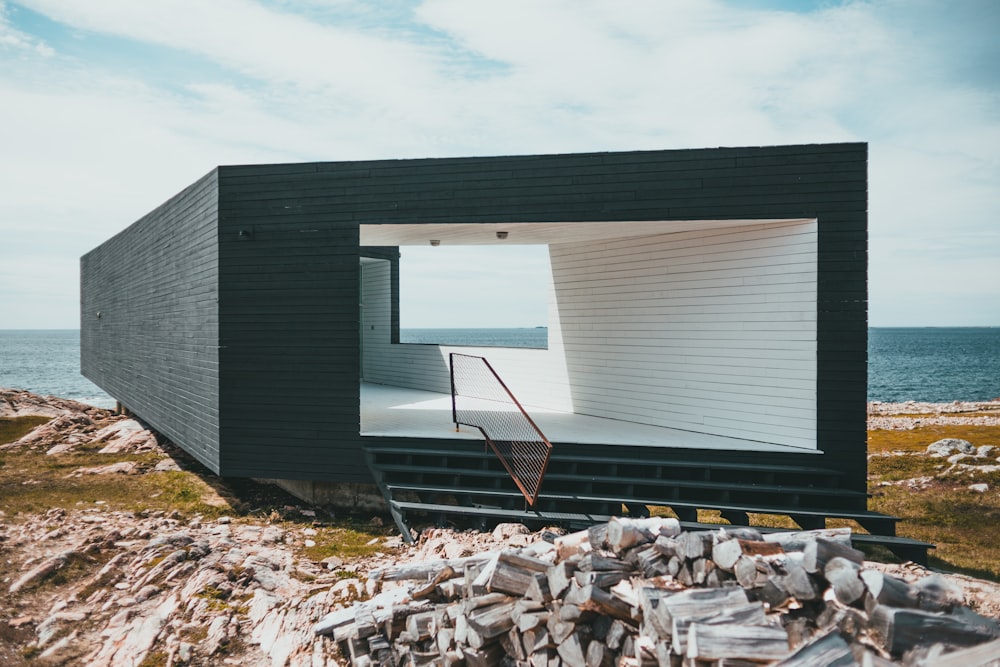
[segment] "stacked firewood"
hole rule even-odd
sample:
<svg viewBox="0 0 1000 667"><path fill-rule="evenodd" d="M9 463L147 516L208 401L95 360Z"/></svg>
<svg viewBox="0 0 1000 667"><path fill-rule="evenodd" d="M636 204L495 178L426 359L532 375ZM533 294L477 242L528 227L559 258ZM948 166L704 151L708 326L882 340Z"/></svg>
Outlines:
<svg viewBox="0 0 1000 667"><path fill-rule="evenodd" d="M665 667L673 665L718 666L774 664L783 666L912 664L950 667L994 664L1000 654L1000 624L963 606L962 591L937 574L912 584L863 566L863 554L851 547L849 529L763 534L752 528L727 526L716 530L682 532L676 519L615 519L587 530L528 545L459 559L429 561L387 568L369 574L383 589L374 598L328 614L314 628L316 634L329 635L354 666L401 665L554 667Z"/></svg>

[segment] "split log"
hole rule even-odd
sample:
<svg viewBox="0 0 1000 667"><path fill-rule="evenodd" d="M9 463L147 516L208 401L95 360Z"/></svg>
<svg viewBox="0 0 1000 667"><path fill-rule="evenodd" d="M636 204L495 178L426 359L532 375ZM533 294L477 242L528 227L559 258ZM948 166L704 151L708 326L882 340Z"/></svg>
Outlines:
<svg viewBox="0 0 1000 667"><path fill-rule="evenodd" d="M560 561L565 560L573 556L584 554L592 549L589 540L589 532L585 530L580 531L556 538L554 543L557 551L557 559Z"/></svg>
<svg viewBox="0 0 1000 667"><path fill-rule="evenodd" d="M694 623L689 627L686 654L689 659L708 660L718 660L734 658L759 661L784 659L789 653L787 633L781 628L766 626L715 625Z"/></svg>
<svg viewBox="0 0 1000 667"><path fill-rule="evenodd" d="M587 645L586 660L586 667L613 667L615 663L615 658L613 652L601 641L593 640Z"/></svg>
<svg viewBox="0 0 1000 667"><path fill-rule="evenodd" d="M574 574L575 583L580 586L592 585L599 588L607 590L619 582L629 577L628 573L623 571L591 571L587 572L578 570Z"/></svg>
<svg viewBox="0 0 1000 667"><path fill-rule="evenodd" d="M640 627L642 634L655 640L666 639L670 637L671 627L670 617L663 607L665 600L671 596L678 594L678 591L653 587L642 587L638 593L639 604L642 614L642 619ZM607 644L612 645L610 638ZM611 631L615 631L613 625Z"/></svg>
<svg viewBox="0 0 1000 667"><path fill-rule="evenodd" d="M682 586L686 588L693 586L693 577L690 566L686 563L682 563L675 577L676 581Z"/></svg>
<svg viewBox="0 0 1000 667"><path fill-rule="evenodd" d="M742 588L746 589L755 588L757 581L757 567L753 560L749 557L741 555L734 565L733 572L737 581Z"/></svg>
<svg viewBox="0 0 1000 667"><path fill-rule="evenodd" d="M585 623L590 621L594 614L591 612L584 610L579 606L564 600L558 610L559 620L571 622L575 624L580 623Z"/></svg>
<svg viewBox="0 0 1000 667"><path fill-rule="evenodd" d="M465 600L459 605L463 613L469 614L478 609L508 602L513 604L516 600L512 597L502 593L485 593L487 594L478 595Z"/></svg>
<svg viewBox="0 0 1000 667"><path fill-rule="evenodd" d="M467 667L495 667L499 665L504 655L502 646L498 643L494 643L480 649L464 648L463 653Z"/></svg>
<svg viewBox="0 0 1000 667"><path fill-rule="evenodd" d="M871 614L876 606L881 605L902 608L913 608L918 606L917 591L903 580L883 573L877 570L863 570L859 575L864 583L868 592L866 596L865 606L867 613Z"/></svg>
<svg viewBox="0 0 1000 667"><path fill-rule="evenodd" d="M522 633L522 641L525 651L530 655L548 648L554 648L555 644L550 639L546 626L544 624L534 628L527 630Z"/></svg>
<svg viewBox="0 0 1000 667"><path fill-rule="evenodd" d="M746 593L741 587L727 587L714 589L687 589L661 598L645 592L649 589L643 589L645 596L639 598L647 600L643 607L643 622L651 621L659 637L664 639L671 636L673 617L685 618L698 617L728 613L749 603Z"/></svg>
<svg viewBox="0 0 1000 667"><path fill-rule="evenodd" d="M759 602L752 602L742 606L734 608L727 612L719 614L713 613L692 617L673 616L671 631L671 647L676 655L686 656L689 627L695 623L717 625L728 624L754 626L763 626L768 624L763 604Z"/></svg>
<svg viewBox="0 0 1000 667"><path fill-rule="evenodd" d="M937 574L932 574L914 583L913 587L917 598L919 608L926 611L947 611L964 603L964 593L958 584Z"/></svg>
<svg viewBox="0 0 1000 667"><path fill-rule="evenodd" d="M623 639L631 632L631 628L620 620L616 619L611 623L606 636L605 643L609 649L616 650L621 647Z"/></svg>
<svg viewBox="0 0 1000 667"><path fill-rule="evenodd" d="M652 547L663 556L667 558L677 555L678 551L678 540L674 537L663 535L659 535L653 543Z"/></svg>
<svg viewBox="0 0 1000 667"><path fill-rule="evenodd" d="M768 533L763 535L764 541L781 544L786 553L797 551L804 551L807 545L819 538L849 546L851 542L851 528L833 528L802 531L780 532Z"/></svg>
<svg viewBox="0 0 1000 667"><path fill-rule="evenodd" d="M480 649L493 639L508 631L514 624L512 613L514 606L514 602L506 602L479 609L475 613L468 616L467 643L474 648Z"/></svg>
<svg viewBox="0 0 1000 667"><path fill-rule="evenodd" d="M929 659L917 662L918 667L996 667L1000 662L1000 638L977 646L957 650L947 653L936 655Z"/></svg>
<svg viewBox="0 0 1000 667"><path fill-rule="evenodd" d="M700 558L709 557L712 555L712 549L714 545L716 535L714 531L688 531L681 534L678 538L679 554L690 561Z"/></svg>
<svg viewBox="0 0 1000 667"><path fill-rule="evenodd" d="M411 590L411 597L415 599L419 599L428 597L436 591L441 583L459 576L457 572L451 566L446 566L427 581L419 586L415 587Z"/></svg>
<svg viewBox="0 0 1000 667"><path fill-rule="evenodd" d="M582 630L577 630L567 637L558 645L557 650L558 654L566 667L586 667L586 651L589 638Z"/></svg>
<svg viewBox="0 0 1000 667"><path fill-rule="evenodd" d="M533 557L521 555L511 550L504 550L497 555L477 577L477 584L482 583L489 592L500 592L520 596L525 594L532 581L535 574L545 572L550 568L550 563Z"/></svg>
<svg viewBox="0 0 1000 667"><path fill-rule="evenodd" d="M739 558L744 554L739 540L733 539L720 542L714 545L712 549L712 559L717 567L725 571L732 573L735 565Z"/></svg>
<svg viewBox="0 0 1000 667"><path fill-rule="evenodd" d="M810 573L822 572L829 561L837 556L861 565L864 561L864 553L849 545L819 537L807 543L803 552L803 567Z"/></svg>
<svg viewBox="0 0 1000 667"><path fill-rule="evenodd" d="M718 542L712 546L711 557L717 567L731 573L737 561L741 555L752 556L774 556L783 554L784 550L780 544L773 542L744 540L736 538Z"/></svg>
<svg viewBox="0 0 1000 667"><path fill-rule="evenodd" d="M441 655L445 655L455 647L455 630L452 628L440 628L437 632L435 639L435 643Z"/></svg>
<svg viewBox="0 0 1000 667"><path fill-rule="evenodd" d="M447 579L437 584L436 589L438 595L445 600L457 600L462 597L465 586L465 579L463 575L459 577Z"/></svg>
<svg viewBox="0 0 1000 667"><path fill-rule="evenodd" d="M428 638L435 634L439 626L439 612L433 611L427 611L408 616L406 620L406 631L413 637L415 641L420 641Z"/></svg>
<svg viewBox="0 0 1000 667"><path fill-rule="evenodd" d="M708 575L715 567L715 566L712 560L707 558L698 558L691 563L691 570L693 582L696 585L703 585Z"/></svg>
<svg viewBox="0 0 1000 667"><path fill-rule="evenodd" d="M580 557L576 564L577 569L584 572L626 572L631 568L627 564L620 559L608 556L597 552L592 551Z"/></svg>
<svg viewBox="0 0 1000 667"><path fill-rule="evenodd" d="M794 653L778 663L773 667L812 667L820 665L827 667L857 667L857 663L847 641L836 631L832 631L813 641L801 647Z"/></svg>
<svg viewBox="0 0 1000 667"><path fill-rule="evenodd" d="M553 598L561 598L574 580L573 575L576 565L573 561L564 561L549 567L546 572L547 576L549 590Z"/></svg>
<svg viewBox="0 0 1000 667"><path fill-rule="evenodd" d="M724 541L732 539L755 542L763 541L762 533L755 528L744 525L730 525L728 526L721 526L718 532L717 541Z"/></svg>
<svg viewBox="0 0 1000 667"><path fill-rule="evenodd" d="M681 532L679 523L677 519L664 517L632 518L612 517L607 524L607 533L606 540L609 547L617 553L621 553L625 550L638 544L654 541L658 535L676 536Z"/></svg>
<svg viewBox="0 0 1000 667"><path fill-rule="evenodd" d="M632 608L627 604L596 586L588 585L581 587L572 587L565 597L564 602L569 605L577 605L581 610L601 613L628 622L632 622Z"/></svg>
<svg viewBox="0 0 1000 667"><path fill-rule="evenodd" d="M500 642L506 656L513 658L517 661L523 661L527 660L529 653L525 651L524 647L521 640L521 636L516 627L512 627L508 632L501 636Z"/></svg>
<svg viewBox="0 0 1000 667"><path fill-rule="evenodd" d="M901 609L883 606L877 606L873 612L871 618L871 629L886 651L894 655L900 655L920 645L939 643L945 643L957 646L970 646L982 643L997 637L997 633L988 627L972 625L955 616L912 609Z"/></svg>
<svg viewBox="0 0 1000 667"><path fill-rule="evenodd" d="M652 639L648 637L640 635L634 642L634 654L637 667L659 667L659 661L657 656L656 645Z"/></svg>
<svg viewBox="0 0 1000 667"><path fill-rule="evenodd" d="M559 613L552 613L547 621L546 626L550 641L557 645L562 643L565 639L573 633L576 628L575 623L561 620Z"/></svg>
<svg viewBox="0 0 1000 667"><path fill-rule="evenodd" d="M607 523L600 523L592 526L587 529L588 535L588 541L592 549L604 549L607 545L606 539L607 537Z"/></svg>
<svg viewBox="0 0 1000 667"><path fill-rule="evenodd" d="M529 659L529 664L533 667L549 667L558 659L558 655L554 649L545 649L532 654Z"/></svg>
<svg viewBox="0 0 1000 667"><path fill-rule="evenodd" d="M824 570L824 576L831 586L838 600L845 605L851 605L861 599L865 592L865 586L859 575L860 565L857 563L838 556L831 559L826 563Z"/></svg>
<svg viewBox="0 0 1000 667"><path fill-rule="evenodd" d="M786 561L783 568L784 574L770 578L780 589L790 597L800 601L809 601L821 599L822 594L821 586L809 575L801 564L795 561Z"/></svg>
<svg viewBox="0 0 1000 667"><path fill-rule="evenodd" d="M663 556L651 546L642 549L634 551L636 564L638 569L645 578L653 578L669 574L669 560Z"/></svg>
<svg viewBox="0 0 1000 667"><path fill-rule="evenodd" d="M544 627L551 613L547 611L538 612L521 614L519 618L515 622L519 631L523 633L538 627Z"/></svg>
<svg viewBox="0 0 1000 667"><path fill-rule="evenodd" d="M368 575L368 579L374 581L401 581L405 580L422 581L429 581L446 569L451 569L456 575L464 571L466 564L471 563L486 563L495 555L494 551L461 558L431 560L415 563L396 565L372 570Z"/></svg>
<svg viewBox="0 0 1000 667"><path fill-rule="evenodd" d="M539 601L545 603L550 602L553 598L549 585L547 573L534 573L531 583L530 583L525 593L525 597L529 599Z"/></svg>

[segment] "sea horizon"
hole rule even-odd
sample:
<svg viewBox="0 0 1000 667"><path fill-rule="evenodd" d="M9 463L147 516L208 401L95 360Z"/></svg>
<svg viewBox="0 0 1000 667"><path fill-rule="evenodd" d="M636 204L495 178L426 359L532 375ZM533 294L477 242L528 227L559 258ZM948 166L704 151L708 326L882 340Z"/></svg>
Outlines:
<svg viewBox="0 0 1000 667"><path fill-rule="evenodd" d="M990 401L1000 398L1000 325L922 326L869 327L867 400L886 402L915 401L941 403L956 401ZM103 407L114 407L114 399L79 373L79 329L0 329L0 387L13 388L78 400ZM500 327L438 328L403 327L400 331L401 342L412 344L445 344L458 346L547 348L547 326Z"/></svg>

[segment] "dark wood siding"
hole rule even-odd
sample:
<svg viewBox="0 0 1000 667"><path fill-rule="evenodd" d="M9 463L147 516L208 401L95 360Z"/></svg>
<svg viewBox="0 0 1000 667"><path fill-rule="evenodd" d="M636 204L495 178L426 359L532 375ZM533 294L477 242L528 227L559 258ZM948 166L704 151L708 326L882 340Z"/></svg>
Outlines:
<svg viewBox="0 0 1000 667"><path fill-rule="evenodd" d="M81 259L81 372L152 426L181 445L212 470L219 471L218 354L218 311L217 184L216 171L212 172L88 254Z"/></svg>
<svg viewBox="0 0 1000 667"><path fill-rule="evenodd" d="M364 223L505 222L572 222L629 220L815 218L819 220L817 317L818 439L824 465L843 471L852 489L864 486L867 314L867 145L844 144L557 155L239 166L220 168L221 333L223 469L231 474L355 481L368 479L359 454L358 415L358 225ZM803 454L804 464L819 465L816 456ZM241 242L240 229L253 236Z"/></svg>

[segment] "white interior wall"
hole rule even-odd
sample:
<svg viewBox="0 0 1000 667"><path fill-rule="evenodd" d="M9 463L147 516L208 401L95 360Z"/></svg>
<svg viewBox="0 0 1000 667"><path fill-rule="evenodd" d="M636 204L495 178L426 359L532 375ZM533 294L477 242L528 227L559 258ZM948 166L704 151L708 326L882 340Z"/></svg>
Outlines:
<svg viewBox="0 0 1000 667"><path fill-rule="evenodd" d="M646 237L549 244L553 280L547 350L390 343L390 265L386 260L362 263L363 325L363 374L367 382L449 393L448 354L453 351L487 357L524 405L802 448L816 449L816 280L817 226L815 221L782 222L660 234Z"/></svg>
<svg viewBox="0 0 1000 667"><path fill-rule="evenodd" d="M558 310L574 407L577 413L812 449L816 448L816 282L817 226L814 220L685 232L609 241L551 244L550 251Z"/></svg>

